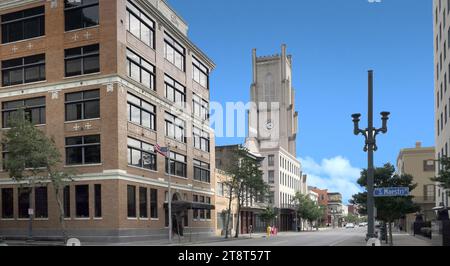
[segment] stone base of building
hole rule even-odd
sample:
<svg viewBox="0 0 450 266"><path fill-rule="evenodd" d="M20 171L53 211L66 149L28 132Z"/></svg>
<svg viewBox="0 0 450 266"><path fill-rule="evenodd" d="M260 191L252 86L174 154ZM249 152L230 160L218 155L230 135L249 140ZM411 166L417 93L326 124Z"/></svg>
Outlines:
<svg viewBox="0 0 450 266"><path fill-rule="evenodd" d="M78 238L81 242L96 243L122 243L147 241L152 242L163 242L168 239L168 233L167 229L88 229L84 229L82 230L68 230L67 233L69 238ZM62 241L62 230L44 229L33 230L33 239L47 241ZM196 228L185 228L184 235L184 239L191 238L196 241L209 238L215 236L214 229ZM7 240L24 240L28 239L28 231L19 229L0 229L0 238ZM172 235L174 240L178 239L178 235L174 234Z"/></svg>

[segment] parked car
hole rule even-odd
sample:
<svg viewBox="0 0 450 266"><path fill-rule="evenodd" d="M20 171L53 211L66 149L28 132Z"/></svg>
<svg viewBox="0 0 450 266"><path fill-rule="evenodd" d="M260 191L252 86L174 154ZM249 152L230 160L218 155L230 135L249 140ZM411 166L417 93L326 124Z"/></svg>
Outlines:
<svg viewBox="0 0 450 266"><path fill-rule="evenodd" d="M367 226L367 223L365 222L361 222L363 223L359 223L359 227L363 227Z"/></svg>
<svg viewBox="0 0 450 266"><path fill-rule="evenodd" d="M346 228L355 228L355 225L352 223L347 223L345 227Z"/></svg>

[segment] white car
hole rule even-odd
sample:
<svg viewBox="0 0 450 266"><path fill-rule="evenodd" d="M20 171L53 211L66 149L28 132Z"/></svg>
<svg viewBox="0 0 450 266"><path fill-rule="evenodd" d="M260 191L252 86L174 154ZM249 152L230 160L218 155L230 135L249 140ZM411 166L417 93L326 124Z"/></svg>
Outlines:
<svg viewBox="0 0 450 266"><path fill-rule="evenodd" d="M345 227L346 228L355 228L355 225L352 223L347 223Z"/></svg>

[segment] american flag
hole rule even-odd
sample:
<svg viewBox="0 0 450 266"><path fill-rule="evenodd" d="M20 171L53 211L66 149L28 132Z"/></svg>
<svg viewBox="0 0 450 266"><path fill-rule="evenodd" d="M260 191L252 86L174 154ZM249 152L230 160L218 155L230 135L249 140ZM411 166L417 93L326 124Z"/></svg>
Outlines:
<svg viewBox="0 0 450 266"><path fill-rule="evenodd" d="M161 147L160 145L156 144L154 147L155 151L158 153L159 153L165 157L168 157L168 148L166 147Z"/></svg>

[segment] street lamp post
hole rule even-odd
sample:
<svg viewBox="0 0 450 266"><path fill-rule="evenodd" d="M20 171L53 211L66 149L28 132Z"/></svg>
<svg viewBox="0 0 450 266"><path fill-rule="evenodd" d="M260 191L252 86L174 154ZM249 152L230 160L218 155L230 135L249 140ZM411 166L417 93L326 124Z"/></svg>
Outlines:
<svg viewBox="0 0 450 266"><path fill-rule="evenodd" d="M367 191L368 195L367 200L368 222L368 228L367 239L376 238L375 231L374 202L374 197L373 193L374 189L374 162L373 154L378 148L376 144L376 136L380 133L387 134L387 122L389 118L390 112L381 112L382 120L382 128L376 130L373 126L373 72L371 69L368 73L368 126L365 130L359 129L359 123L361 114L353 114L352 116L354 124L354 134L357 135L362 134L365 138L365 144L364 151L368 153L367 185Z"/></svg>

